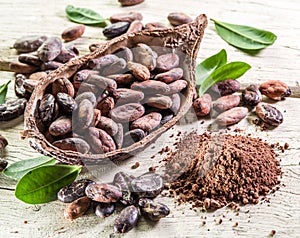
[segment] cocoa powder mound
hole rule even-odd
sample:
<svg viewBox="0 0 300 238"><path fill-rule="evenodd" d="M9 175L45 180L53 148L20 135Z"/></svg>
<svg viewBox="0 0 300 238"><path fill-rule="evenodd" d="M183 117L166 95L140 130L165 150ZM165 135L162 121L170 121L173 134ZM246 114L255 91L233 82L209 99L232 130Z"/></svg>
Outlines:
<svg viewBox="0 0 300 238"><path fill-rule="evenodd" d="M238 134L233 135L229 134L218 134L206 133L199 135L193 132L184 136L177 145L176 151L171 152L166 159L166 172L165 179L169 187L169 192L170 196L175 198L179 204L188 202L193 204L193 207L203 207L207 209L217 209L233 202L244 204L252 203L256 205L259 201L260 196L264 196L280 183L279 179L282 174L279 161L275 158L279 155L275 151L274 145L271 145L261 139Z"/></svg>

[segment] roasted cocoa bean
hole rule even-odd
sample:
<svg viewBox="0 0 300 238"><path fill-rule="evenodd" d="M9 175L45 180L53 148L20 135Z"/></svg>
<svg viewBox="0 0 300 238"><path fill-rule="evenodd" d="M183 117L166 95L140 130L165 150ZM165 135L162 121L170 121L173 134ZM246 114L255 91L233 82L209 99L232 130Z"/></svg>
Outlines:
<svg viewBox="0 0 300 238"><path fill-rule="evenodd" d="M30 74L36 72L38 69L38 67L36 66L23 63L17 62L11 62L9 65L9 67L10 71L21 74Z"/></svg>
<svg viewBox="0 0 300 238"><path fill-rule="evenodd" d="M77 152L84 154L88 153L90 151L90 147L88 143L84 140L80 138L67 138L59 140L53 142L53 146L63 150L69 150Z"/></svg>
<svg viewBox="0 0 300 238"><path fill-rule="evenodd" d="M73 78L73 84L75 89L78 90L80 87L82 82L86 82L85 81L89 76L90 75L98 75L99 73L99 72L95 70L91 70L85 69L86 70L81 70L76 73Z"/></svg>
<svg viewBox="0 0 300 238"><path fill-rule="evenodd" d="M154 202L153 200L146 198L141 198L140 200L139 198L138 204L140 208L142 214L148 219L152 221L157 221L164 217L168 216L170 212L170 209L164 204L158 202Z"/></svg>
<svg viewBox="0 0 300 238"><path fill-rule="evenodd" d="M126 62L133 61L133 54L131 50L131 49L128 48L128 47L122 46L124 47L121 47L116 51L113 53L120 58L124 59Z"/></svg>
<svg viewBox="0 0 300 238"><path fill-rule="evenodd" d="M101 116L99 121L96 125L96 127L101 129L105 131L111 136L113 136L117 134L118 130L118 126L116 122L115 122L111 119L107 117Z"/></svg>
<svg viewBox="0 0 300 238"><path fill-rule="evenodd" d="M117 88L117 82L112 79L98 75L92 74L90 74L87 79L86 81L87 83L95 85L99 88L103 90L107 90L109 92L114 92Z"/></svg>
<svg viewBox="0 0 300 238"><path fill-rule="evenodd" d="M62 39L64 39L66 43L67 42L75 40L82 36L85 30L85 25L81 24L80 24L68 28L63 31L61 35Z"/></svg>
<svg viewBox="0 0 300 238"><path fill-rule="evenodd" d="M218 98L213 104L213 109L218 112L221 112L226 111L239 105L240 101L240 96L238 95L229 95Z"/></svg>
<svg viewBox="0 0 300 238"><path fill-rule="evenodd" d="M8 144L8 142L6 138L0 134L0 150L4 149Z"/></svg>
<svg viewBox="0 0 300 238"><path fill-rule="evenodd" d="M193 103L193 107L196 114L196 115L200 117L205 116L209 114L212 106L212 99L210 95L209 94L205 94L195 100Z"/></svg>
<svg viewBox="0 0 300 238"><path fill-rule="evenodd" d="M35 87L38 85L39 81L35 80L25 79L23 83L23 86L26 91L30 93L32 93Z"/></svg>
<svg viewBox="0 0 300 238"><path fill-rule="evenodd" d="M271 99L278 101L282 100L286 97L287 97L291 95L291 91L287 84L281 81L277 80L269 80L269 81L262 83L259 87L259 89L263 95L264 95Z"/></svg>
<svg viewBox="0 0 300 238"><path fill-rule="evenodd" d="M27 53L35 51L40 47L47 38L47 36L43 35L39 36L35 35L30 35L32 36L25 36L18 39L16 41L13 46L19 53Z"/></svg>
<svg viewBox="0 0 300 238"><path fill-rule="evenodd" d="M87 64L88 67L92 69L101 69L110 65L111 65L119 60L119 57L113 54L109 54L98 58L92 59L89 60Z"/></svg>
<svg viewBox="0 0 300 238"><path fill-rule="evenodd" d="M248 109L244 107L235 107L233 108L228 110L220 114L216 117L215 122L221 126L227 126L235 124L239 122L246 117L248 113Z"/></svg>
<svg viewBox="0 0 300 238"><path fill-rule="evenodd" d="M277 109L269 104L260 102L256 107L256 109L255 111L257 116L263 121L269 125L273 126L277 126L281 124L283 121L283 116L281 112Z"/></svg>
<svg viewBox="0 0 300 238"><path fill-rule="evenodd" d="M151 95L156 94L165 94L169 93L170 89L168 84L159 81L151 80L146 80L148 81L140 82L135 82L131 85L131 89L141 91L145 94Z"/></svg>
<svg viewBox="0 0 300 238"><path fill-rule="evenodd" d="M113 110L115 106L115 103L113 97L106 97L97 104L96 108L100 110L101 111L101 115L106 116L108 116L110 114L111 110Z"/></svg>
<svg viewBox="0 0 300 238"><path fill-rule="evenodd" d="M148 172L136 178L131 181L131 185L134 193L141 197L153 198L159 195L163 188L163 180L161 176L159 174L151 172Z"/></svg>
<svg viewBox="0 0 300 238"><path fill-rule="evenodd" d="M51 61L55 59L60 53L62 49L62 43L59 37L49 37L37 50L37 54L41 61L42 60L44 62Z"/></svg>
<svg viewBox="0 0 300 238"><path fill-rule="evenodd" d="M135 102L139 102L143 100L144 98L144 94L143 92L130 89L124 88L118 88L120 89L116 89L116 92L115 90L114 95L117 105L121 105L123 104Z"/></svg>
<svg viewBox="0 0 300 238"><path fill-rule="evenodd" d="M113 75L108 75L107 77L115 80L118 85L122 85L126 86L132 84L135 80L132 74L117 74Z"/></svg>
<svg viewBox="0 0 300 238"><path fill-rule="evenodd" d="M122 22L132 22L136 20L142 20L143 18L142 14L138 12L130 11L131 12L127 12L115 14L110 17L110 19L111 23Z"/></svg>
<svg viewBox="0 0 300 238"><path fill-rule="evenodd" d="M29 79L34 80L38 80L38 81L47 76L48 74L46 72L40 71L41 72L37 72L30 74Z"/></svg>
<svg viewBox="0 0 300 238"><path fill-rule="evenodd" d="M192 22L193 19L189 16L186 14L182 12L171 12L173 13L169 13L168 18L167 16L168 20L172 26L178 26L184 24L188 24L186 23Z"/></svg>
<svg viewBox="0 0 300 238"><path fill-rule="evenodd" d="M120 200L121 203L127 206L127 205L131 205L135 203L135 199L132 194L131 182L135 177L128 174L124 172L119 172L115 174L113 181L114 184L119 187L122 192L122 197Z"/></svg>
<svg viewBox="0 0 300 238"><path fill-rule="evenodd" d="M160 125L163 125L170 121L174 116L175 115L171 112L170 112L167 114L168 113L164 114L163 115L162 119L160 123L162 124Z"/></svg>
<svg viewBox="0 0 300 238"><path fill-rule="evenodd" d="M140 104L136 103L130 103L116 107L110 111L110 116L114 121L122 123L130 122L135 120L139 118L143 115L145 111L144 107Z"/></svg>
<svg viewBox="0 0 300 238"><path fill-rule="evenodd" d="M49 70L53 70L57 69L63 65L63 63L56 61L49 61L47 62L43 62L40 68L41 70L45 71Z"/></svg>
<svg viewBox="0 0 300 238"><path fill-rule="evenodd" d="M54 60L55 61L63 63L65 63L74 58L78 56L79 54L79 52L77 48L73 46L74 47L63 48L60 53Z"/></svg>
<svg viewBox="0 0 300 238"><path fill-rule="evenodd" d="M188 84L187 81L183 80L178 80L173 82L169 84L168 83L169 89L170 90L165 93L167 94L173 94L181 92L182 90L186 88Z"/></svg>
<svg viewBox="0 0 300 238"><path fill-rule="evenodd" d="M140 129L146 132L148 132L154 129L161 124L160 123L162 116L161 114L156 112L153 112L143 116L136 120L132 122L131 126L129 127L133 130L134 129Z"/></svg>
<svg viewBox="0 0 300 238"><path fill-rule="evenodd" d="M63 93L59 92L58 94L57 92L56 98L60 108L61 108L64 113L69 115L72 114L73 111L77 109L77 105L78 106L76 102L69 94L65 93Z"/></svg>
<svg viewBox="0 0 300 238"><path fill-rule="evenodd" d="M157 80L159 80L163 82L168 84L174 81L181 79L183 75L183 70L180 68L175 68L163 73L161 73L156 75L154 79Z"/></svg>
<svg viewBox="0 0 300 238"><path fill-rule="evenodd" d="M124 6L131 6L139 4L145 1L143 0L118 0L121 5Z"/></svg>
<svg viewBox="0 0 300 238"><path fill-rule="evenodd" d="M132 62L128 62L127 65L127 66L129 70L133 75L135 78L141 81L144 81L149 80L150 76L150 72L148 68L145 66L141 64Z"/></svg>
<svg viewBox="0 0 300 238"><path fill-rule="evenodd" d="M111 184L107 184L103 183L101 184L95 183L91 183L93 184L90 184L86 187L85 192L88 197L95 201L103 203L108 203L117 202L122 196L122 192L118 187Z"/></svg>
<svg viewBox="0 0 300 238"><path fill-rule="evenodd" d="M21 74L17 74L15 78L14 88L15 94L19 97L29 98L31 94L25 90L24 86L24 82L26 79L25 75Z"/></svg>
<svg viewBox="0 0 300 238"><path fill-rule="evenodd" d="M0 158L0 172L1 172L7 167L8 163L6 160Z"/></svg>
<svg viewBox="0 0 300 238"><path fill-rule="evenodd" d="M211 89L214 92L222 96L224 96L232 94L239 91L240 89L240 84L237 80L229 79L217 83L212 86Z"/></svg>
<svg viewBox="0 0 300 238"><path fill-rule="evenodd" d="M140 129L133 129L135 130L131 130L125 133L123 139L123 147L127 147L143 139L146 135L144 131Z"/></svg>
<svg viewBox="0 0 300 238"><path fill-rule="evenodd" d="M83 99L78 105L78 110L77 115L74 115L73 118L73 126L77 129L84 129L88 128L92 124L94 117L94 109L93 105L91 101L87 99Z"/></svg>
<svg viewBox="0 0 300 238"><path fill-rule="evenodd" d="M102 93L103 91L104 90L100 90L96 85L83 82L80 87L78 91L79 95L80 94L83 92L91 92L96 95L98 95Z"/></svg>
<svg viewBox="0 0 300 238"><path fill-rule="evenodd" d="M141 43L139 43L133 50L134 61L137 63L139 63L147 67L149 70L150 71L154 70L156 66L156 55L149 45L148 47L148 45Z"/></svg>
<svg viewBox="0 0 300 238"><path fill-rule="evenodd" d="M143 24L140 20L136 20L132 22L129 27L126 33L132 33L141 31L143 28Z"/></svg>
<svg viewBox="0 0 300 238"><path fill-rule="evenodd" d="M64 217L69 220L73 220L76 219L86 213L88 209L89 209L91 204L91 199L88 197L87 196L79 198L68 205L64 212Z"/></svg>
<svg viewBox="0 0 300 238"><path fill-rule="evenodd" d="M170 110L174 113L172 114L177 115L180 109L181 103L181 99L179 94L174 94L170 96L170 97L172 101L172 107L171 105Z"/></svg>
<svg viewBox="0 0 300 238"><path fill-rule="evenodd" d="M76 96L75 100L78 105L85 99L89 100L92 103L93 107L96 105L97 100L94 93L90 92L84 92Z"/></svg>
<svg viewBox="0 0 300 238"><path fill-rule="evenodd" d="M90 127L88 131L87 141L88 141L91 147L96 153L101 154L116 150L116 146L114 141L110 135L108 133L101 129L93 127Z"/></svg>
<svg viewBox="0 0 300 238"><path fill-rule="evenodd" d="M24 54L20 54L18 57L19 62L31 65L37 66L41 66L41 65L43 62L39 59L37 55L25 53Z"/></svg>
<svg viewBox="0 0 300 238"><path fill-rule="evenodd" d="M97 216L101 218L105 218L113 214L114 210L115 210L115 206L114 203L102 203L98 204L95 210L96 217Z"/></svg>
<svg viewBox="0 0 300 238"><path fill-rule="evenodd" d="M150 30L164 29L164 30L169 28L167 27L161 23L159 22L149 22L151 23L147 23L145 26L145 29Z"/></svg>
<svg viewBox="0 0 300 238"><path fill-rule="evenodd" d="M50 128L49 126L49 131L51 135L56 136L61 136L71 132L72 130L72 122L71 118L65 116L61 116L51 123Z"/></svg>
<svg viewBox="0 0 300 238"><path fill-rule="evenodd" d="M260 92L258 87L255 85L249 85L242 93L242 100L244 104L251 107L255 106L262 101L262 96Z"/></svg>
<svg viewBox="0 0 300 238"><path fill-rule="evenodd" d="M44 123L48 123L53 121L55 119L56 115L56 105L54 96L51 94L45 94L41 100L40 105L38 109L39 111L39 115L41 119Z"/></svg>
<svg viewBox="0 0 300 238"><path fill-rule="evenodd" d="M128 22L118 22L107 26L103 29L103 34L106 38L111 39L115 37L119 36L123 34L128 30L130 23Z"/></svg>
<svg viewBox="0 0 300 238"><path fill-rule="evenodd" d="M125 72L124 71L126 67L126 63L128 63L124 60L126 59L120 58L118 58L118 60L112 64L106 67L102 70L102 75L106 76L109 75L116 74L121 72Z"/></svg>
<svg viewBox="0 0 300 238"><path fill-rule="evenodd" d="M127 207L125 207L117 217L115 220L114 225L114 231L117 233L125 233L129 231L135 227L137 225L139 213L137 208L133 205Z"/></svg>
<svg viewBox="0 0 300 238"><path fill-rule="evenodd" d="M58 195L57 194L58 200L59 200L65 203L69 203L74 201L79 198L82 197L86 196L85 191L86 187L90 184L94 182L93 181L88 179L82 179L80 180L74 181L74 182L67 186L59 190Z"/></svg>
<svg viewBox="0 0 300 238"><path fill-rule="evenodd" d="M4 103L0 105L0 121L6 121L14 119L23 114L26 106L27 100L28 99L22 98L19 99L9 100Z"/></svg>
<svg viewBox="0 0 300 238"><path fill-rule="evenodd" d="M161 95L154 95L156 96L149 97L144 100L144 104L145 103L149 106L154 107L160 109L167 109L171 108L173 103L171 98L167 96Z"/></svg>
<svg viewBox="0 0 300 238"><path fill-rule="evenodd" d="M157 62L156 67L159 72L165 72L170 70L179 66L179 62L180 60L177 54L171 53L169 53L167 54L160 55L157 59Z"/></svg>

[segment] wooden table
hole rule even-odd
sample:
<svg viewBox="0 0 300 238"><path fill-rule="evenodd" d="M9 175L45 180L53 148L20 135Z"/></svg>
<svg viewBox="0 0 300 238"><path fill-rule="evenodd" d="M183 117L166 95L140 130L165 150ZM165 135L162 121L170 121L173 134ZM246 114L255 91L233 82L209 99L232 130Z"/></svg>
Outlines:
<svg viewBox="0 0 300 238"><path fill-rule="evenodd" d="M78 6L92 8L106 17L116 13L132 10L141 12L144 16L143 22L156 21L168 24L166 18L169 12L180 10L194 17L204 12L208 17L227 22L254 26L274 32L279 37L274 45L262 50L257 56L250 56L225 43L216 33L212 21L209 22L198 57L200 61L224 48L228 52L228 61L245 61L253 67L240 80L241 84L257 83L276 78L285 82L293 89L293 95L285 101L277 102L276 106L284 113L284 123L274 130L261 132L256 126L248 124L252 120L245 120L238 125L255 135L265 138L270 142L289 143L290 147L284 154L280 154L281 163L284 174L282 180L283 186L274 194L268 196L270 203L264 202L257 205L249 205L242 207L239 215L225 207L211 213L190 210L188 205L175 207L173 199L161 197L160 201L166 202L171 207L171 215L155 224L149 223L142 218L138 227L123 237L268 237L271 230L276 230L276 237L300 237L300 162L299 105L300 45L300 31L299 20L300 4L298 0L263 0L233 0L229 1L211 0L184 1L174 0L147 0L142 4L122 9L116 0L66 1L1 0L0 5L1 9L0 22L0 63L2 71L7 69L7 62L16 59L16 52L11 48L15 40L23 35L36 34L59 35L65 28L74 25L66 18L64 10L67 4L74 4ZM115 215L103 220L92 214L87 215L72 222L65 220L63 216L65 204L54 202L36 207L25 204L14 197L15 182L0 174L0 203L2 211L0 215L0 237L106 237L112 233ZM171 143L169 135L179 130L189 130L194 127L203 133L207 124L201 125L196 120L186 125L176 126L163 135L154 145L137 156L126 161L118 166L112 165L101 170L105 177L100 179L110 181L114 171L121 170L136 174L140 174L147 171L150 165L158 165L161 158L149 159L164 146ZM23 129L23 117L7 122L0 122L0 132L9 140L9 145L0 155L11 163L19 160L40 156L28 144L26 140L22 141L19 134ZM104 40L101 28L87 27L84 36L75 42L82 54L88 53L88 44ZM14 73L0 71L0 84L14 78ZM141 166L134 171L130 168L136 161L140 161ZM14 98L12 82L9 87L8 98ZM95 168L87 168L89 174L95 174ZM223 218L223 223L219 225L214 221ZM203 216L206 216L206 225L202 226ZM235 222L240 224L236 227L232 227Z"/></svg>

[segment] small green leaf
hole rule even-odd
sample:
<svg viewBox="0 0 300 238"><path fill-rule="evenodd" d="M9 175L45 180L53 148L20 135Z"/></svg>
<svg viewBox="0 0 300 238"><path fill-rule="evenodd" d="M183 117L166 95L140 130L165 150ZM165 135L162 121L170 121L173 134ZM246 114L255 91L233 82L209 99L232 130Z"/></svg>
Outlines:
<svg viewBox="0 0 300 238"><path fill-rule="evenodd" d="M94 11L90 9L84 8L77 8L73 6L69 5L68 5L65 10L67 16L71 21L82 24L89 25L97 25L103 27L107 26L106 25L106 22L104 18L101 15Z"/></svg>
<svg viewBox="0 0 300 238"><path fill-rule="evenodd" d="M252 67L248 64L243 62L232 62L222 66L217 69L208 77L204 80L200 87L198 92L199 96L201 96L214 84L227 79L236 79L243 75L246 71L247 71Z"/></svg>
<svg viewBox="0 0 300 238"><path fill-rule="evenodd" d="M57 199L57 194L60 189L72 183L76 178L79 174L81 170L81 166L59 165L48 165L46 166L39 167L27 173L21 178L17 184L15 192L15 196L22 201L29 204L38 204L47 203L53 201Z"/></svg>
<svg viewBox="0 0 300 238"><path fill-rule="evenodd" d="M257 50L265 48L268 46L273 44L277 38L277 36L271 32L249 26L232 24L218 21L213 19L210 19L215 23L215 27L217 32L221 37L224 40L228 43L238 48L246 50Z"/></svg>
<svg viewBox="0 0 300 238"><path fill-rule="evenodd" d="M227 62L227 54L225 50L223 48L219 53L215 54L201 62L196 68L196 85L201 85L204 80L215 70L221 66L225 65Z"/></svg>
<svg viewBox="0 0 300 238"><path fill-rule="evenodd" d="M7 93L8 88L8 84L12 81L10 79L8 82L2 85L0 85L0 104L3 104L5 101Z"/></svg>
<svg viewBox="0 0 300 238"><path fill-rule="evenodd" d="M4 175L13 179L18 180L22 177L28 172L38 167L39 167L47 165L53 165L57 162L56 160L46 156L42 156L36 158L19 161L14 163L6 168L3 172Z"/></svg>

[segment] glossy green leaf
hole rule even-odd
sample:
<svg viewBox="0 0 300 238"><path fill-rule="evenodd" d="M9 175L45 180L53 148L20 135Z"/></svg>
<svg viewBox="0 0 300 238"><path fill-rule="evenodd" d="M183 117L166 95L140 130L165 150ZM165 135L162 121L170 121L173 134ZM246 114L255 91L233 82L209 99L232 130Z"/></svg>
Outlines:
<svg viewBox="0 0 300 238"><path fill-rule="evenodd" d="M215 22L215 27L217 32L221 37L224 40L228 43L238 48L246 50L257 50L262 49L268 46L273 44L277 38L277 36L271 32L249 26L232 24L218 21L213 19L210 19Z"/></svg>
<svg viewBox="0 0 300 238"><path fill-rule="evenodd" d="M15 192L15 196L22 201L29 204L41 204L53 201L57 199L57 194L60 189L72 183L76 178L79 174L81 170L81 166L59 165L47 165L32 170L27 173L21 178L17 184Z"/></svg>
<svg viewBox="0 0 300 238"><path fill-rule="evenodd" d="M219 53L215 54L201 62L196 68L196 85L201 85L204 80L215 70L221 66L226 64L227 62L227 54L225 50L223 48Z"/></svg>
<svg viewBox="0 0 300 238"><path fill-rule="evenodd" d="M201 96L214 84L227 79L236 79L243 75L246 71L247 71L252 67L248 64L243 62L231 62L220 67L213 72L210 76L206 78L200 86L198 92L199 96Z"/></svg>
<svg viewBox="0 0 300 238"><path fill-rule="evenodd" d="M69 19L70 20L77 23L88 25L97 25L102 27L106 26L106 22L104 18L99 14L96 12L92 10L87 8L83 8L75 7L71 5L68 5L65 10L66 14Z"/></svg>
<svg viewBox="0 0 300 238"><path fill-rule="evenodd" d="M22 177L27 173L35 168L47 165L53 165L57 162L56 160L46 156L43 156L35 158L19 161L12 164L6 168L3 172L4 175L13 179L18 180Z"/></svg>
<svg viewBox="0 0 300 238"><path fill-rule="evenodd" d="M10 79L8 82L2 85L0 85L0 104L4 103L6 98L8 88L8 84L12 81Z"/></svg>

